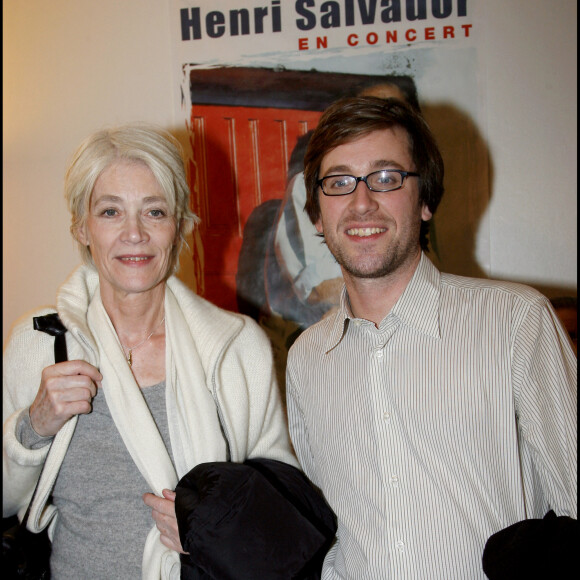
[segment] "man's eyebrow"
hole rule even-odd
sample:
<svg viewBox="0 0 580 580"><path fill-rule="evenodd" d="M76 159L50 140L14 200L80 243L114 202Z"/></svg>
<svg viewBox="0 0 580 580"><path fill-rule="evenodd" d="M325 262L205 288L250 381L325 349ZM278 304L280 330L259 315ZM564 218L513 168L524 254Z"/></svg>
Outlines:
<svg viewBox="0 0 580 580"><path fill-rule="evenodd" d="M382 160L377 160L371 163L370 167L372 170L389 169L403 169L401 164L393 160L388 160L380 159ZM340 165L334 165L328 168L325 172L326 175L335 175L352 174L352 168L347 165L342 164Z"/></svg>
<svg viewBox="0 0 580 580"><path fill-rule="evenodd" d="M373 162L371 166L372 168L381 169L403 169L403 166L398 162L394 160L378 160Z"/></svg>
<svg viewBox="0 0 580 580"><path fill-rule="evenodd" d="M342 174L347 173L350 171L350 167L346 165L335 165L330 167L324 172L327 174Z"/></svg>

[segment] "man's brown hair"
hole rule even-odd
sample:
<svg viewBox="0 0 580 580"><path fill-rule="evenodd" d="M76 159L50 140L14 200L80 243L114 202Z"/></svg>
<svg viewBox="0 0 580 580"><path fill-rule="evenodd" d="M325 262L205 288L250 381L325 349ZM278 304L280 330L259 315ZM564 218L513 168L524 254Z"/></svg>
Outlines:
<svg viewBox="0 0 580 580"><path fill-rule="evenodd" d="M389 128L400 127L408 134L415 171L419 173L419 202L426 205L433 215L436 211L444 192L443 182L444 172L443 160L436 142L427 124L421 115L401 101L393 98L383 99L375 97L347 97L336 101L324 112L309 142L304 161L305 163L304 176L307 194L305 208L313 224L320 219L319 188L317 184L321 163L326 154L338 146L351 142L372 132ZM422 221L420 239L421 248L428 252L428 240L429 222Z"/></svg>

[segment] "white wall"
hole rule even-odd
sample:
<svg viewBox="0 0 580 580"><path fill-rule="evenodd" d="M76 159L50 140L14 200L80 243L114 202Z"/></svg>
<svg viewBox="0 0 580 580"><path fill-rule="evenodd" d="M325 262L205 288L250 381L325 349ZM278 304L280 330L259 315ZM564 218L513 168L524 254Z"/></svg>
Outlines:
<svg viewBox="0 0 580 580"><path fill-rule="evenodd" d="M577 48L577 2L573 0L557 0L550 2L535 0L484 1L488 17L486 25L487 37L484 48L487 59L486 95L488 115L487 137L494 171L494 177L489 216L492 276L526 282L545 290L549 296L551 287L570 288L570 294L575 296L577 285Z"/></svg>
<svg viewBox="0 0 580 580"><path fill-rule="evenodd" d="M143 119L171 128L174 103L168 2L157 0L51 0L47 2L40 0L7 0L3 2L4 62L3 249L3 338L16 317L39 305L54 304L56 289L80 260L69 232L70 219L63 197L63 177L68 159L83 138L104 125Z"/></svg>
<svg viewBox="0 0 580 580"><path fill-rule="evenodd" d="M4 63L3 250L3 340L16 317L37 306L54 303L55 290L80 260L68 232L69 218L62 195L63 176L68 158L84 136L105 125L141 119L174 129L174 102L177 85L172 77L171 34L169 20L170 0L50 0L7 0L3 1ZM480 0L486 25L480 49L484 55L487 126L481 128L487 139L493 167L492 199L488 211L492 276L530 283L551 295L565 291L576 296L576 218L577 204L576 153L576 0Z"/></svg>

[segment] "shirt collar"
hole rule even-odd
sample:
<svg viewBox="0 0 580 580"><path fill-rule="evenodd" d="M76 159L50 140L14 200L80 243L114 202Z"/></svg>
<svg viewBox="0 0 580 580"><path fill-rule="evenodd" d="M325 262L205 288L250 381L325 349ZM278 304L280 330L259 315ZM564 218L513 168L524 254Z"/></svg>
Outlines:
<svg viewBox="0 0 580 580"><path fill-rule="evenodd" d="M436 339L440 339L439 311L441 274L426 255L422 253L420 261L412 278L405 290L394 306L390 313L398 317L405 325L413 327L419 331Z"/></svg>
<svg viewBox="0 0 580 580"><path fill-rule="evenodd" d="M412 278L403 293L387 316L394 316L400 319L402 323L436 339L440 339L439 313L440 285L441 274L423 252L420 261ZM338 345L347 331L349 322L353 317L350 309L348 296L345 285L343 287L340 300L340 305L332 321L328 338L325 347L325 352L328 353Z"/></svg>
<svg viewBox="0 0 580 580"><path fill-rule="evenodd" d="M345 333L348 326L348 322L352 317L349 304L348 295L346 290L346 286L343 285L340 298L340 304L338 309L331 324L327 342L325 346L325 353L327 354L338 345Z"/></svg>

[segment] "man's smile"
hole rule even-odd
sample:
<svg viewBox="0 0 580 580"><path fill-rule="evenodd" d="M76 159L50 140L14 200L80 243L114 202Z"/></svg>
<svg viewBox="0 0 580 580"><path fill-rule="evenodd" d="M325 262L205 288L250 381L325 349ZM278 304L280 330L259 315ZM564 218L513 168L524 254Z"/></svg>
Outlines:
<svg viewBox="0 0 580 580"><path fill-rule="evenodd" d="M346 231L347 235L352 236L363 237L367 237L372 235L386 232L387 230L386 228L368 227L366 228L351 228Z"/></svg>

